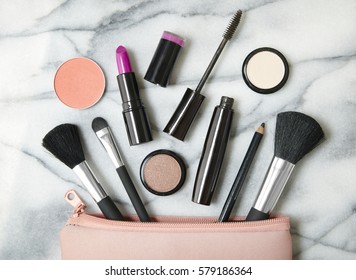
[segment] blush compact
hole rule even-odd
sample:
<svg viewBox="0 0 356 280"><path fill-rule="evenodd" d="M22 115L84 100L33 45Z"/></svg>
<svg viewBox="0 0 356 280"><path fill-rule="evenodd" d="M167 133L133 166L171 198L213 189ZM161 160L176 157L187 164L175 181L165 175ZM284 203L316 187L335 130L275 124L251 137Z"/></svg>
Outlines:
<svg viewBox="0 0 356 280"><path fill-rule="evenodd" d="M96 104L100 100L104 93L105 87L105 77L103 72L99 65L91 59L83 57L78 57L66 61L59 67L55 75L54 82L54 90L59 100L64 104L69 107L77 109L86 109Z"/></svg>
<svg viewBox="0 0 356 280"><path fill-rule="evenodd" d="M246 58L243 63L242 70L243 79L248 86L250 88L254 91L263 94L268 94L276 92L284 86L288 78L289 74L289 67L286 59L281 52L275 49L267 47L262 47L264 48L259 48L251 52Z"/></svg>
<svg viewBox="0 0 356 280"><path fill-rule="evenodd" d="M179 190L182 186L185 180L186 176L186 169L185 165L183 161L179 155L169 150L157 150L147 155L141 164L140 173L141 180L146 189L150 192L157 195L164 196L170 195L174 193Z"/></svg>

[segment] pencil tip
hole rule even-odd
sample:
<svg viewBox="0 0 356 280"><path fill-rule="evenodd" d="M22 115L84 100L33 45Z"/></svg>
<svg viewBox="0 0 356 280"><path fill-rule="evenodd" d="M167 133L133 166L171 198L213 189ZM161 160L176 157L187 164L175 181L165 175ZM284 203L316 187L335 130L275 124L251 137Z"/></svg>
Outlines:
<svg viewBox="0 0 356 280"><path fill-rule="evenodd" d="M263 123L257 128L256 132L261 133L259 134L264 134L265 123Z"/></svg>

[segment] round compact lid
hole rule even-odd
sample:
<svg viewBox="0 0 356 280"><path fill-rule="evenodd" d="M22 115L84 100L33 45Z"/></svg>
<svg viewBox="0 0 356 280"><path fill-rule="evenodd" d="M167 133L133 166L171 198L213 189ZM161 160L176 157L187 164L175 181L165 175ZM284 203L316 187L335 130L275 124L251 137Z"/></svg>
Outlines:
<svg viewBox="0 0 356 280"><path fill-rule="evenodd" d="M283 87L286 82L288 78L289 73L289 69L287 61L281 53L275 49L267 47L263 47L255 50L250 53L246 58L243 64L242 72L244 80L249 87L256 92L263 94L269 94L275 92Z"/></svg>
<svg viewBox="0 0 356 280"><path fill-rule="evenodd" d="M103 95L105 87L105 76L100 66L90 59L82 57L78 57L69 60L63 63L58 69L54 78L54 89L57 96L62 103L72 108L81 109L85 109L90 107L97 103Z"/></svg>
<svg viewBox="0 0 356 280"><path fill-rule="evenodd" d="M158 195L164 196L172 194L179 190L183 184L185 180L186 174L186 169L184 163L180 157L175 153L171 151L167 150L158 150L149 154L143 161L141 165L140 173L142 182L146 189L152 193Z"/></svg>

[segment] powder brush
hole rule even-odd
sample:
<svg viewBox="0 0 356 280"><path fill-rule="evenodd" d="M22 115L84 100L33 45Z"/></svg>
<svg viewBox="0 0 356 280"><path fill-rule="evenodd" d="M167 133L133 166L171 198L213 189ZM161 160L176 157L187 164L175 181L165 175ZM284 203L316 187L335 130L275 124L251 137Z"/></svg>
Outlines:
<svg viewBox="0 0 356 280"><path fill-rule="evenodd" d="M263 183L256 201L246 217L246 221L261 220L268 219L280 196L295 166L304 156L315 148L324 137L324 133L321 127L317 121L308 115L297 112L290 111L277 114L275 135L274 152L274 156L264 179Z"/></svg>
<svg viewBox="0 0 356 280"><path fill-rule="evenodd" d="M123 220L123 216L112 200L107 194L94 175L85 159L85 158L77 126L70 124L62 124L49 131L43 139L42 145L58 159L74 171L82 182L106 218L112 220Z"/></svg>

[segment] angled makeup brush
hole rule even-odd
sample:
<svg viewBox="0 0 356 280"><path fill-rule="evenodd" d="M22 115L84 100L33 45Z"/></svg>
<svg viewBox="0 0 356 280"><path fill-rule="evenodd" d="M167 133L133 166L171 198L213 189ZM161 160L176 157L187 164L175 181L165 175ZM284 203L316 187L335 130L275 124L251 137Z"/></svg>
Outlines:
<svg viewBox="0 0 356 280"><path fill-rule="evenodd" d="M118 148L114 139L110 128L106 120L100 117L96 117L92 122L92 128L93 130L104 147L108 155L113 163L127 193L139 217L140 221L145 222L149 222L150 220L149 216L139 195L129 175L120 155Z"/></svg>
<svg viewBox="0 0 356 280"><path fill-rule="evenodd" d="M112 200L98 182L85 159L77 127L72 124L62 124L49 131L43 139L42 145L58 159L74 171L82 182L106 218L112 220L124 220L122 215Z"/></svg>
<svg viewBox="0 0 356 280"><path fill-rule="evenodd" d="M295 166L304 156L315 148L324 137L323 131L318 122L311 117L302 113L290 111L288 112L283 112L277 115L275 137L274 156L265 177L257 199L254 205L250 210L246 219L248 221L268 219L280 196Z"/></svg>

